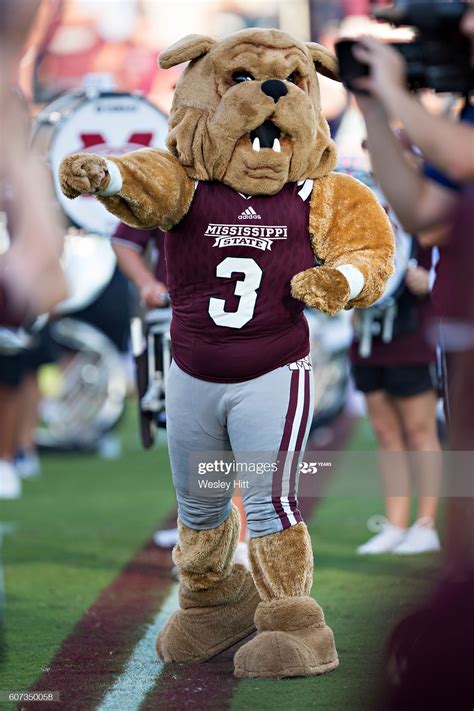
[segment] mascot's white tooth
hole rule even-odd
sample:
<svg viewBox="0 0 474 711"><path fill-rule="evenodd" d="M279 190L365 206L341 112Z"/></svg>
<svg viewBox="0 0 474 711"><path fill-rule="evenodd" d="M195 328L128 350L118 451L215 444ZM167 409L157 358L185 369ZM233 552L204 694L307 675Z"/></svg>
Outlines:
<svg viewBox="0 0 474 711"><path fill-rule="evenodd" d="M278 152L276 153L281 153L281 147L280 142L278 138L276 138L274 139L273 148L272 146L273 151Z"/></svg>
<svg viewBox="0 0 474 711"><path fill-rule="evenodd" d="M254 142L253 140L252 146L254 151L259 152L261 147L260 145L260 141L258 137L255 137Z"/></svg>

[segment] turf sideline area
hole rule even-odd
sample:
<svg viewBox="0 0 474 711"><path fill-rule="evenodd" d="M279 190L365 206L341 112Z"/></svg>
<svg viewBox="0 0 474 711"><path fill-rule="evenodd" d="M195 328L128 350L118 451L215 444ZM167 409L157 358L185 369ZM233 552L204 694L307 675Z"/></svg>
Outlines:
<svg viewBox="0 0 474 711"><path fill-rule="evenodd" d="M7 588L7 648L3 666L9 677L4 689L25 689L28 676L32 682L41 667L45 670L33 687L42 690L58 690L50 685L60 678L63 703L54 708L93 710L106 702L111 710L188 709L273 709L282 703L290 709L366 709L380 663L384 637L395 620L408 609L420 591L420 580L431 580L436 570L433 557L425 556L402 560L387 555L370 560L354 556L354 547L365 538L364 525L369 515L380 510L380 498L346 500L340 496L328 496L309 520L315 548L316 566L314 592L335 632L342 665L334 674L299 680L236 680L232 675L232 649L204 665L161 666L152 657L153 622L159 625L164 618L159 611L170 590L170 553L162 550L163 558L157 563L158 549L148 542L114 580L110 580L152 528L156 513L150 502L163 512L172 508L173 493L169 484L165 452L157 449L151 456L138 449L135 428L126 423L124 434L124 459L113 464L90 458L50 459L42 482L31 483L23 500L12 503L10 521L17 521L16 535L8 535L5 553ZM350 450L375 447L369 427L361 420L340 465L350 466ZM79 630L83 645L79 655L60 656ZM138 684L141 666L145 656L156 670L151 686L146 677ZM135 676L141 695L127 698L127 669ZM124 598L117 583L124 574L131 585ZM57 505L67 507L63 517L53 517ZM41 709L41 704L21 705L21 709ZM136 612L131 612L129 594L136 604Z"/></svg>

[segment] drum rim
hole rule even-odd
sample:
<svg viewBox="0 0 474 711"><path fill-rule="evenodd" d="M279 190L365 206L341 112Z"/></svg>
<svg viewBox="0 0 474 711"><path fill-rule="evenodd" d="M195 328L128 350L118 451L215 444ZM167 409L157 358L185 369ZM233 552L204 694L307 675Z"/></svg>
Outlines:
<svg viewBox="0 0 474 711"><path fill-rule="evenodd" d="M169 117L158 107L150 101L148 97L139 91L134 92L95 91L93 96L84 89L79 89L66 92L45 107L36 117L31 138L31 147L34 151L34 144L38 137L41 130L46 128L51 131L50 141L46 146L46 154L45 158L53 185L54 195L60 210L73 228L82 229L104 236L110 237L110 232L101 230L96 228L92 229L88 226L78 222L67 209L67 203L62 200L62 196L58 188L58 184L53 166L51 157L58 137L58 131L70 118L73 114L80 110L84 105L102 98L132 98L148 105L163 118L168 128ZM68 108L57 121L51 122L48 117L54 112L54 106L60 102L65 101L67 97L71 97L71 103Z"/></svg>

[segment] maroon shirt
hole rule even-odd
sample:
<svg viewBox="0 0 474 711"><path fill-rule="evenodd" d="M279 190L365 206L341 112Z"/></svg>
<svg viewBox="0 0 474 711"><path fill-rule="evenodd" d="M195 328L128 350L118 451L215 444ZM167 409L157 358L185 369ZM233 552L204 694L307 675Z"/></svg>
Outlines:
<svg viewBox="0 0 474 711"><path fill-rule="evenodd" d="M379 337L373 337L371 354L365 358L360 356L358 350L359 344L355 339L351 348L351 360L353 364L380 367L392 367L428 364L436 360L436 353L429 339L429 331L433 309L430 295L417 300L416 326L414 330L395 336L390 343L384 343ZM424 249L420 248L418 252L418 265L429 270L431 266L431 249Z"/></svg>
<svg viewBox="0 0 474 711"><path fill-rule="evenodd" d="M436 314L446 318L470 322L474 322L474 185L470 184L462 191L461 198L454 215L454 219L447 245L439 249L440 257L436 270L436 278L433 293L433 300Z"/></svg>
<svg viewBox="0 0 474 711"><path fill-rule="evenodd" d="M117 227L111 241L123 244L143 253L151 242L154 245L158 253L155 265L154 275L157 280L167 285L167 276L164 243L165 235L160 229L148 230L144 230L133 228L121 222Z"/></svg>
<svg viewBox="0 0 474 711"><path fill-rule="evenodd" d="M180 223L166 234L165 245L168 274L168 285L173 307L171 330L173 356L180 368L196 378L217 382L238 382L257 377L278 367L306 356L309 351L309 338L303 303L292 298L290 292L290 279L299 272L314 266L315 260L310 244L308 228L311 180L303 184L289 183L275 196L244 196L219 182L198 182L190 210Z"/></svg>

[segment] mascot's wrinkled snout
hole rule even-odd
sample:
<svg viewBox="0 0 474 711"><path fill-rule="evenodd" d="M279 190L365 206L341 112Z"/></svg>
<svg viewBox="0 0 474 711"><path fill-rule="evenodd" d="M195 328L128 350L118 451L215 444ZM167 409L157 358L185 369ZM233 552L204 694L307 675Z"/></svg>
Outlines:
<svg viewBox="0 0 474 711"><path fill-rule="evenodd" d="M267 120L250 133L250 140L254 151L258 152L263 148L270 148L277 153L281 153L281 145L280 141L281 133L280 129L271 120ZM271 97L276 104L280 99L288 94L288 90L284 82L279 80L267 80L261 84L261 91L267 96Z"/></svg>
<svg viewBox="0 0 474 711"><path fill-rule="evenodd" d="M335 166L335 152L326 121L321 115L318 71L336 80L337 70L333 56L321 46L313 43L301 43L283 32L272 30L244 30L218 43L209 38L198 36L185 38L161 55L160 62L164 68L191 59L178 84L171 113L168 145L192 178L222 181L240 192L251 194L276 194L286 183L323 176ZM200 93L193 89L199 85Z"/></svg>

